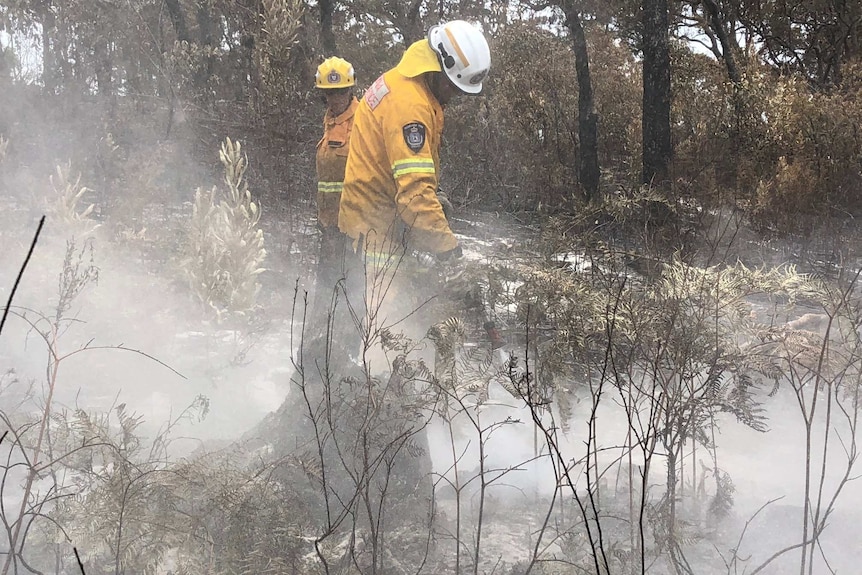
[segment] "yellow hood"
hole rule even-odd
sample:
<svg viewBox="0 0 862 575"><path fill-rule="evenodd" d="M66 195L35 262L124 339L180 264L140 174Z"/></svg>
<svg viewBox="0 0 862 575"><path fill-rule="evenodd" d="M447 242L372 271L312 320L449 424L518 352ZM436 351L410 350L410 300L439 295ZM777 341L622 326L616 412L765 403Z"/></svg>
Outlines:
<svg viewBox="0 0 862 575"><path fill-rule="evenodd" d="M430 46L427 39L423 39L413 43L405 52L401 60L396 67L397 72L405 77L412 78L426 72L438 72L442 71L437 55Z"/></svg>

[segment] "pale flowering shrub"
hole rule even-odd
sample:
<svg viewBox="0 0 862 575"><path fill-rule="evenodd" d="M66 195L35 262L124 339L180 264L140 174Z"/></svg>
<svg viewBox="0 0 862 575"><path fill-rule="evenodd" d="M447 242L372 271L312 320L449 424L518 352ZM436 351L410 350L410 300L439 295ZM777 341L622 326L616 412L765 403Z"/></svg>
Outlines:
<svg viewBox="0 0 862 575"><path fill-rule="evenodd" d="M264 270L263 265L266 255L263 232L259 226L260 208L253 200L244 177L247 166L247 158L242 152L240 143L227 138L221 146L220 159L224 167L226 191L222 196L216 187L209 190L197 189L188 232L187 256L183 263L184 272L194 293L206 307L212 309L220 321L227 315L242 316L248 314L257 308L257 297L260 287L258 277Z"/></svg>

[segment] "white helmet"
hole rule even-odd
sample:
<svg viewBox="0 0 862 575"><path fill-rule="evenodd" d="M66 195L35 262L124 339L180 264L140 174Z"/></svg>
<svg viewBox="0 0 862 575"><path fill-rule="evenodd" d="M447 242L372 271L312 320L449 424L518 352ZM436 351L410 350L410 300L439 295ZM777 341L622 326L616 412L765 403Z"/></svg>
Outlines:
<svg viewBox="0 0 862 575"><path fill-rule="evenodd" d="M481 31L466 21L460 20L454 20L447 23L431 27L428 33L428 40L431 47L437 54L440 59L442 67L450 80L462 91L473 94L481 93L482 87L482 82L487 75L491 63L489 46Z"/></svg>

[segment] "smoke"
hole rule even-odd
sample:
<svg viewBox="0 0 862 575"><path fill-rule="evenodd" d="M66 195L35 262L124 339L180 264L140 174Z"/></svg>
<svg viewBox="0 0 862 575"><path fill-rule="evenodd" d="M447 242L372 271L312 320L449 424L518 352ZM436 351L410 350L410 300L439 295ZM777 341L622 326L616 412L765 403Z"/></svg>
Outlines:
<svg viewBox="0 0 862 575"><path fill-rule="evenodd" d="M57 112L46 113L44 122L36 122L37 113L19 100L4 117L11 155L0 167L0 234L5 248L0 254L0 302L7 298L40 215L51 202L53 190L47 178L57 164L73 158L72 166L85 173L82 183L94 190L83 197L83 204L114 198L100 207L104 225L75 243L85 266L90 264L90 249L100 277L73 300L56 345L61 357L55 397L56 409L106 410L123 403L144 417L143 432L150 437L203 394L209 399L209 413L203 421L183 420L177 428L177 457L205 443L218 444L235 440L282 404L290 389L291 302L295 280L309 281L290 255L295 248L269 250L261 319L240 330L215 323L192 297L176 264L183 237L182 220L190 215L187 204L197 186L208 187L217 181L210 167L197 165L179 144L160 146L148 157L143 146L130 153L131 135L116 136L125 144L114 151L103 124L81 117L72 128L58 129ZM745 527L747 531L738 555L750 557L746 565L756 565L784 547L800 542L805 465L820 470L820 460L807 458L801 415L791 396L785 390L767 399L770 431L760 434L725 416L716 439L717 465L731 477L735 486L733 515L720 525L703 525L718 532L727 554ZM496 478L487 491L499 507L531 506L537 499L548 499L557 483L543 437L533 426L531 414L500 386L492 383L487 403L470 411L483 431L481 437L466 413L453 418L451 427L436 418L429 429L429 445L436 475L454 483L453 464L457 461L462 484L485 470ZM14 370L20 383L0 393L0 408L18 407L31 383L37 395L25 405L36 412L44 402L48 349L37 333L55 313L68 238L76 232L58 219L50 218L14 300L16 314L24 314L30 322L12 316L0 337L0 371ZM856 480L845 487L823 537L823 550L837 572L854 572L862 557L857 537L862 516L862 489ZM609 470L602 486L613 492L621 465L616 447L624 443L629 423L612 401L598 412L597 427L603 452L600 468ZM583 458L591 404L583 394L572 418L572 430L560 438L566 460ZM842 448L849 445L848 430L838 427L844 446L836 439L825 465L826 499L842 478ZM708 499L712 492L711 454L704 448L685 463L697 469ZM474 225L472 240L484 250L489 237L514 245L522 243L507 236L511 230ZM288 244L277 219L269 216L267 246ZM790 553L765 572L785 573L798 555ZM125 165L122 178L110 169L102 172L92 166L108 160ZM476 501L477 480L464 490L467 501ZM446 480L438 481L440 496L452 495ZM150 165L159 165L158 177L144 177ZM426 326L412 325L409 330L420 335ZM159 202L182 207L172 210L159 208ZM663 460L654 461L660 478ZM813 572L827 572L820 561ZM519 518L507 517L514 530ZM749 523L756 511L775 499Z"/></svg>
<svg viewBox="0 0 862 575"><path fill-rule="evenodd" d="M182 430L198 438L233 439L280 405L288 389L288 375L280 323L254 341L238 331L224 328L202 317L199 306L184 292L177 276L172 278L152 273L133 251L111 249L105 242L94 238L75 247L85 249L84 261L89 264L89 246L92 246L93 264L99 268L98 282L87 286L73 302L56 345L61 356L68 355L60 364L55 400L60 407L105 410L120 402L142 415L151 430L162 425L203 394L210 399L210 412L204 421ZM51 318L58 302L58 285L66 249L65 240L48 235L39 243L17 293L15 304L32 322L40 312ZM45 382L47 348L27 322L15 316L4 331L3 364L14 368L22 381ZM3 255L1 280L4 294L13 281L14 251ZM48 322L41 321L35 325L44 330Z"/></svg>

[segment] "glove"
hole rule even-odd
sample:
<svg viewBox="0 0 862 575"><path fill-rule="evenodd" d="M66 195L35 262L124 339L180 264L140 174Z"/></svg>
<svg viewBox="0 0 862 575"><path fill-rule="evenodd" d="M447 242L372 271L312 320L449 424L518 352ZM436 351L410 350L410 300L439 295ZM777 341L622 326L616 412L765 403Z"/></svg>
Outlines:
<svg viewBox="0 0 862 575"><path fill-rule="evenodd" d="M416 250L412 251L412 256L415 257L420 268L427 270L432 269L436 270L444 281L448 281L449 278L459 276L463 271L463 266L460 265L463 257L463 251L460 245L449 251L436 254Z"/></svg>
<svg viewBox="0 0 862 575"><path fill-rule="evenodd" d="M414 250L412 253L413 257L417 260L420 269L432 269L437 267L438 261L435 255L431 253L427 252L422 252Z"/></svg>
<svg viewBox="0 0 862 575"><path fill-rule="evenodd" d="M463 255L463 251L460 245L455 248L446 252L441 253L437 255L443 281L447 284L449 284L460 278L465 270Z"/></svg>
<svg viewBox="0 0 862 575"><path fill-rule="evenodd" d="M437 254L437 259L444 262L451 260L453 261L459 259L463 257L463 251L460 245L457 245L454 249L444 252Z"/></svg>

